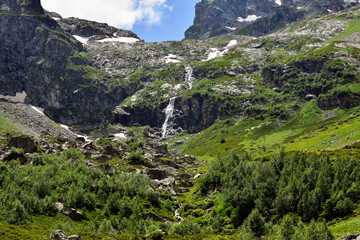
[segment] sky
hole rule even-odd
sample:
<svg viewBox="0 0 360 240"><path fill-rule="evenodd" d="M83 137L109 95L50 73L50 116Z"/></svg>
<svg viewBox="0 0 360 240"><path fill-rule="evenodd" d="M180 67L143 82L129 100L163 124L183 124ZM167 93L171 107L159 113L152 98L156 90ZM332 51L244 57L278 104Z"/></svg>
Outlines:
<svg viewBox="0 0 360 240"><path fill-rule="evenodd" d="M41 0L42 5L46 10L56 12L65 17L76 17L95 21L108 23L110 25L123 29L130 30L137 34L140 38L148 42L154 42L174 40L179 40L183 39L185 30L192 25L195 14L195 4L201 0L108 0L104 1L94 0Z"/></svg>

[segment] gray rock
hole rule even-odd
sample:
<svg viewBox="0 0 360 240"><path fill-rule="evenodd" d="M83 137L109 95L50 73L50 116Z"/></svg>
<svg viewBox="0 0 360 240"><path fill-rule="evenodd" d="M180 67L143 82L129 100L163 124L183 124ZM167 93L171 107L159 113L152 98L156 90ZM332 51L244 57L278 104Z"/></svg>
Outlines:
<svg viewBox="0 0 360 240"><path fill-rule="evenodd" d="M31 137L27 136L20 136L16 137L11 137L8 142L8 146L9 148L13 147L17 148L21 148L27 153L31 153L35 152L37 148L36 147L35 141Z"/></svg>
<svg viewBox="0 0 360 240"><path fill-rule="evenodd" d="M159 182L163 185L166 186L170 186L174 185L175 181L175 178L173 177L170 177L163 179Z"/></svg>
<svg viewBox="0 0 360 240"><path fill-rule="evenodd" d="M67 238L70 240L82 240L82 236L77 234L73 235L71 235Z"/></svg>
<svg viewBox="0 0 360 240"><path fill-rule="evenodd" d="M81 213L75 209L73 208L65 208L60 212L63 214L70 217L72 220L76 221L80 221L85 219L82 213Z"/></svg>
<svg viewBox="0 0 360 240"><path fill-rule="evenodd" d="M164 170L158 169L150 169L147 171L147 175L148 175L150 179L156 179L160 180L164 179L168 177L168 173Z"/></svg>
<svg viewBox="0 0 360 240"><path fill-rule="evenodd" d="M55 208L56 208L58 212L62 212L63 208L64 210L64 205L62 203L58 202L55 203Z"/></svg>
<svg viewBox="0 0 360 240"><path fill-rule="evenodd" d="M64 231L60 230L56 230L50 233L50 237L51 239L62 240L68 240L68 236L67 235Z"/></svg>

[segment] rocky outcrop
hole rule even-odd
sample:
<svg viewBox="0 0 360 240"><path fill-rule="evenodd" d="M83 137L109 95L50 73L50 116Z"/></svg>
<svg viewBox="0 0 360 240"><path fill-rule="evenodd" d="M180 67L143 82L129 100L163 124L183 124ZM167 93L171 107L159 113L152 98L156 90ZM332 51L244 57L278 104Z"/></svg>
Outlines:
<svg viewBox="0 0 360 240"><path fill-rule="evenodd" d="M50 237L51 239L62 240L80 240L82 239L81 235L77 234L72 235L68 236L64 231L60 230L56 230L50 233Z"/></svg>
<svg viewBox="0 0 360 240"><path fill-rule="evenodd" d="M133 32L120 29L110 26L106 23L102 23L70 17L71 18L61 18L61 16L57 16L56 19L60 26L67 32L72 35L76 35L84 37L98 36L121 37L130 37L139 39L137 35Z"/></svg>
<svg viewBox="0 0 360 240"><path fill-rule="evenodd" d="M9 148L13 147L17 148L21 148L23 149L25 153L31 153L35 152L37 148L35 142L31 137L27 136L21 136L17 137L11 137L8 142L8 146Z"/></svg>
<svg viewBox="0 0 360 240"><path fill-rule="evenodd" d="M49 115L58 121L70 124L84 124L87 120L87 116L114 107L135 90L131 87L122 85L117 79L113 79L105 72L97 68L92 59L87 56L81 43L77 41L68 33L53 19L45 14L38 0L24 1L6 0L1 2L0 27L0 36L2 40L0 46L0 95L14 95L20 92L26 92L25 102L45 108ZM106 34L123 34L135 37L135 35L125 31L109 27L103 24L92 24L93 28L88 31L96 31ZM66 22L73 25L74 31L85 32L88 27L80 20L71 19ZM102 119L96 118L97 122Z"/></svg>
<svg viewBox="0 0 360 240"><path fill-rule="evenodd" d="M324 110L329 110L337 108L344 109L349 109L360 105L360 94L351 92L352 91L343 91L339 90L341 91L336 91L333 93L322 96L321 95L317 101L320 108Z"/></svg>
<svg viewBox="0 0 360 240"><path fill-rule="evenodd" d="M216 36L226 34L238 34L254 36L259 36L268 34L288 24L299 20L314 13L325 14L332 12L337 12L345 8L353 6L359 3L355 0L348 1L340 0L337 1L327 0L316 1L312 0L293 0L289 1L261 0L203 0L196 5L196 13L194 23L185 33L185 37L189 39L205 39Z"/></svg>

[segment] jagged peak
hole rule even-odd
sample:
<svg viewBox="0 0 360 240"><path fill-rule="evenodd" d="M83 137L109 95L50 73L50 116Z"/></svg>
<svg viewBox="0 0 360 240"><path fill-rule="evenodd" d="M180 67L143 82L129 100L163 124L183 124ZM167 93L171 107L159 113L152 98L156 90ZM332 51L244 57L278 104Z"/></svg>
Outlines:
<svg viewBox="0 0 360 240"><path fill-rule="evenodd" d="M39 14L44 14L44 10L41 4L40 0L2 0L0 4L0 10L2 11L6 11L12 13L20 13Z"/></svg>

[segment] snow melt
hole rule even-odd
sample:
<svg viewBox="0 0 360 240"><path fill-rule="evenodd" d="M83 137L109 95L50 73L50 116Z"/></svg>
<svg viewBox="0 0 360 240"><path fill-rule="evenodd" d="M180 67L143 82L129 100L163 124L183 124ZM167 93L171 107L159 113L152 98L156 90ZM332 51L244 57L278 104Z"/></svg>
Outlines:
<svg viewBox="0 0 360 240"><path fill-rule="evenodd" d="M118 134L114 134L115 140L127 139L125 138L127 138L125 134L123 133L116 133Z"/></svg>
<svg viewBox="0 0 360 240"><path fill-rule="evenodd" d="M260 18L261 18L261 16L251 15L247 16L246 18L238 17L237 20L239 22L251 22L256 20Z"/></svg>
<svg viewBox="0 0 360 240"><path fill-rule="evenodd" d="M165 61L165 63L177 63L181 61L177 59L178 57L178 56L171 54L167 55L169 56L164 57Z"/></svg>
<svg viewBox="0 0 360 240"><path fill-rule="evenodd" d="M236 30L236 27L232 27L226 26L226 28L233 31Z"/></svg>
<svg viewBox="0 0 360 240"><path fill-rule="evenodd" d="M131 37L119 37L115 38L106 38L101 40L97 40L97 42L102 42L100 43L109 42L113 42L130 43L134 43L139 41L139 39Z"/></svg>
<svg viewBox="0 0 360 240"><path fill-rule="evenodd" d="M42 115L44 115L45 117L44 110L41 108L40 108L30 105L31 108Z"/></svg>
<svg viewBox="0 0 360 240"><path fill-rule="evenodd" d="M208 53L208 58L205 60L202 61L208 61L216 58L223 57L227 52L228 54L229 49L234 46L237 45L237 40L231 40L228 44L224 49L223 51L218 50L220 49L214 48L209 49L211 50L209 54Z"/></svg>
<svg viewBox="0 0 360 240"><path fill-rule="evenodd" d="M73 35L74 38L84 44L88 44L86 43L88 42L90 38L94 37L95 36L85 37L80 36L76 35Z"/></svg>
<svg viewBox="0 0 360 240"><path fill-rule="evenodd" d="M85 139L86 143L87 142L91 141L88 136L76 134L77 133L72 132L68 126L63 124L59 124L60 126L61 127L76 135L77 137L81 137Z"/></svg>
<svg viewBox="0 0 360 240"><path fill-rule="evenodd" d="M280 6L282 5L282 1L280 0L275 0L275 3Z"/></svg>

